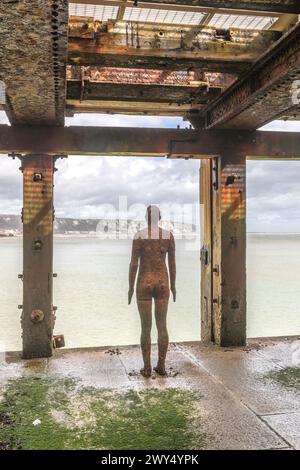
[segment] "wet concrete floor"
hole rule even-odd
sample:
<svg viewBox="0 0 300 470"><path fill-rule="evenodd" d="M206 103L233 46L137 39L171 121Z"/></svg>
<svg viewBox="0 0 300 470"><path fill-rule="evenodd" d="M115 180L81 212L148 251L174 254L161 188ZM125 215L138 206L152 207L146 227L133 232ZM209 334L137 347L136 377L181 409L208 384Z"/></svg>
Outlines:
<svg viewBox="0 0 300 470"><path fill-rule="evenodd" d="M73 350L57 350L52 359L25 361L20 359L16 353L9 353L2 355L0 363L0 398L9 379L29 374L42 374L75 378L84 386L115 389L120 391L132 388L138 391L148 388L164 389L169 388L189 389L200 393L199 412L202 429L214 438L207 448L214 449L300 449L300 392L297 386L291 387L274 379L274 373L300 366L300 339L283 339L277 340L264 339L250 341L246 348L220 348L213 346L205 346L198 343L183 343L170 345L168 357L168 377L161 377L155 374L147 380L138 373L141 366L140 348L136 346ZM153 362L155 365L156 346L153 346Z"/></svg>

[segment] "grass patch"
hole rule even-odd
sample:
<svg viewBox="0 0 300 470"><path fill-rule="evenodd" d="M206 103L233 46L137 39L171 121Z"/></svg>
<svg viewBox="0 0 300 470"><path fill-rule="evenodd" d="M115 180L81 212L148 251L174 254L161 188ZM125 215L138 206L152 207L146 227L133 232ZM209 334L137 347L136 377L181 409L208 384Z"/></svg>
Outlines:
<svg viewBox="0 0 300 470"><path fill-rule="evenodd" d="M199 401L199 395L188 391L173 389L160 390L150 389L138 393L132 389L123 393L110 390L89 388L79 388L74 381L33 376L27 376L9 382L0 406L0 448L23 449L134 449L160 449L164 450L187 449L200 449L205 447L206 436L201 430L198 418L195 426L195 417L198 412L196 406ZM35 426L31 423L39 418L42 424Z"/></svg>
<svg viewBox="0 0 300 470"><path fill-rule="evenodd" d="M291 388L296 390L300 390L300 368L298 367L286 367L286 368L273 371L269 373L269 377L278 382L282 385L288 388Z"/></svg>

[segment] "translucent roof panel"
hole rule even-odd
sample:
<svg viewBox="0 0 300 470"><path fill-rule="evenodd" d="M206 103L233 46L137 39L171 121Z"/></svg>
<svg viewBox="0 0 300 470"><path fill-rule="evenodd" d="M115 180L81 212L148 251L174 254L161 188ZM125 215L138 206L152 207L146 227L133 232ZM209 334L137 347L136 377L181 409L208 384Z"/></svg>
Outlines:
<svg viewBox="0 0 300 470"><path fill-rule="evenodd" d="M214 14L208 25L214 27L222 29L235 28L251 30L260 30L267 29L272 26L273 23L279 19L277 17L261 16L250 15L220 14Z"/></svg>
<svg viewBox="0 0 300 470"><path fill-rule="evenodd" d="M79 4L75 4L69 3L69 14L75 16L83 16L92 17L96 20L104 21L117 18L118 10L118 6L97 5L83 4L77 3Z"/></svg>
<svg viewBox="0 0 300 470"><path fill-rule="evenodd" d="M138 8L134 7L126 7L125 12L123 18L126 21L149 22L154 23L167 24L190 25L199 25L205 14L200 12L182 11L159 9Z"/></svg>

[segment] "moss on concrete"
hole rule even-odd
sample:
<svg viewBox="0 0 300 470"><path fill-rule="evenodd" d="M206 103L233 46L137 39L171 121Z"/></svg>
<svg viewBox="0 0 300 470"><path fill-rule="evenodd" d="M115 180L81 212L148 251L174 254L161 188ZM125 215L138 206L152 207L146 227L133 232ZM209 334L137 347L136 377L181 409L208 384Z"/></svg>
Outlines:
<svg viewBox="0 0 300 470"><path fill-rule="evenodd" d="M200 449L205 447L206 436L199 427L199 416L195 427L194 418L199 395L188 391L173 389L148 389L139 393L133 390L129 390L122 392L103 389L81 388L75 381L41 376L29 376L10 381L5 391L4 398L0 404L0 448L25 449L121 449ZM38 418L42 423L36 426L31 424Z"/></svg>
<svg viewBox="0 0 300 470"><path fill-rule="evenodd" d="M300 390L300 368L298 367L287 367L285 368L276 370L269 373L269 377L278 382L285 387L297 390Z"/></svg>

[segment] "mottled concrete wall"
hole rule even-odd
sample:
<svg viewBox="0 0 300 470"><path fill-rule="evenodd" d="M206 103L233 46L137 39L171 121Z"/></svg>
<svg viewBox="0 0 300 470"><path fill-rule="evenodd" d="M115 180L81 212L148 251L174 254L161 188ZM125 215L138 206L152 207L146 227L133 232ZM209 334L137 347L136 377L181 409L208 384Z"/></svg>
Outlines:
<svg viewBox="0 0 300 470"><path fill-rule="evenodd" d="M16 1L0 0L0 79L6 83L7 98L6 109L12 124L56 124L63 125L64 119L65 84L65 70L67 50L67 32L68 4L67 0L22 0Z"/></svg>

